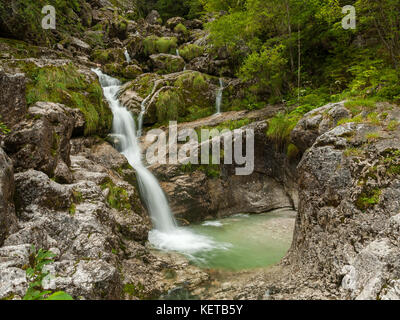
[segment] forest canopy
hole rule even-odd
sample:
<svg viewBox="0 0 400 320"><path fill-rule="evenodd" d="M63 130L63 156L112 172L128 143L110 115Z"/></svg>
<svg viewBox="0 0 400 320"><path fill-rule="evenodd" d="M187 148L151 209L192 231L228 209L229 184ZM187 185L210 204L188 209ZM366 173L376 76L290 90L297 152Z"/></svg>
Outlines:
<svg viewBox="0 0 400 320"><path fill-rule="evenodd" d="M330 100L332 95L356 95L364 97L372 96L388 100L400 100L400 89L398 72L400 53L400 0L363 0L353 1L331 0L179 0L159 0L154 4L164 18L179 15L189 18L213 15L215 17L206 26L210 31L213 44L216 51L222 48L227 51L230 58L231 66L239 78L252 83L251 90L255 100L264 99L274 102L301 98L303 104L322 104ZM353 5L356 10L356 29L346 29L342 28L342 19L347 15L341 11L345 5Z"/></svg>

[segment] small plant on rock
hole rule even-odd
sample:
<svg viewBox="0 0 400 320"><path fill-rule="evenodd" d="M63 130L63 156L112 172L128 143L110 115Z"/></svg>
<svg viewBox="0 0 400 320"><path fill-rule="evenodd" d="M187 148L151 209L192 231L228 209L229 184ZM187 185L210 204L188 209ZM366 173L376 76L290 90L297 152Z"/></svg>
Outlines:
<svg viewBox="0 0 400 320"><path fill-rule="evenodd" d="M40 249L36 252L35 248L33 247L33 253L29 257L29 266L26 271L27 278L29 282L28 289L23 299L26 300L74 300L71 296L66 293L62 291L53 292L48 290L44 290L42 283L46 276L50 273L43 271L44 266L53 262L56 255L50 251Z"/></svg>

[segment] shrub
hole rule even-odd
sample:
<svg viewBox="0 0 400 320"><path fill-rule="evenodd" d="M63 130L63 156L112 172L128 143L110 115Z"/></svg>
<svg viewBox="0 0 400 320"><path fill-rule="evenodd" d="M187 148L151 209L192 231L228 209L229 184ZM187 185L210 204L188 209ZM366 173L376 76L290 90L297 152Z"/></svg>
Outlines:
<svg viewBox="0 0 400 320"><path fill-rule="evenodd" d="M266 134L269 138L275 141L277 145L282 147L288 143L290 139L290 135L292 131L297 124L301 116L294 114L290 114L278 113L277 115L270 119L268 121L269 126Z"/></svg>
<svg viewBox="0 0 400 320"><path fill-rule="evenodd" d="M54 257L57 256L50 251L46 251L41 249L36 252L35 248L33 246L32 248L33 253L32 253L29 258L30 263L26 271L28 282L28 288L23 300L74 300L71 296L66 293L62 291L53 292L49 290L45 291L42 283L45 277L49 275L49 272L44 272L43 267L48 264L54 262Z"/></svg>

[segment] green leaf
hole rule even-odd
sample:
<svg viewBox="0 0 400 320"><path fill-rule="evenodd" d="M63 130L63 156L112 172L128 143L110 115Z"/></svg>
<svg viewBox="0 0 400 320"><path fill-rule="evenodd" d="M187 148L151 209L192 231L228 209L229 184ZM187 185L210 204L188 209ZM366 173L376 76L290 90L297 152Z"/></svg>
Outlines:
<svg viewBox="0 0 400 320"><path fill-rule="evenodd" d="M53 293L53 294L46 298L46 300L75 300L70 295L65 292L61 291L60 291Z"/></svg>

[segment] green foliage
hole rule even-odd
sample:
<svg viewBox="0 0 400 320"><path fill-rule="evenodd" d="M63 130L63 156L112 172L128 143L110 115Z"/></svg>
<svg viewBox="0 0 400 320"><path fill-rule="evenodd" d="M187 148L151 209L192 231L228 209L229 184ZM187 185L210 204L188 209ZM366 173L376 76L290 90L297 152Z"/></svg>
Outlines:
<svg viewBox="0 0 400 320"><path fill-rule="evenodd" d="M3 32L11 37L22 40L28 40L36 44L47 45L57 42L57 36L52 30L46 30L42 29L41 22L44 16L41 12L44 5L51 5L55 7L57 14L56 19L57 35L75 34L80 34L84 31L80 18L80 13L83 7L84 0L16 0L14 1L3 1L0 7L0 28Z"/></svg>
<svg viewBox="0 0 400 320"><path fill-rule="evenodd" d="M381 138L381 134L378 132L372 132L367 134L366 135L366 140L367 138L368 142L371 142L377 140L380 138Z"/></svg>
<svg viewBox="0 0 400 320"><path fill-rule="evenodd" d="M10 130L4 123L0 121L0 133L7 134L11 131ZM1 121L1 117L0 115L0 119Z"/></svg>
<svg viewBox="0 0 400 320"><path fill-rule="evenodd" d="M287 114L282 113L278 113L277 115L267 121L269 125L266 134L268 137L276 142L278 146L284 146L288 144L290 140L290 135L292 131L297 124L300 119L299 115L295 113Z"/></svg>
<svg viewBox="0 0 400 320"><path fill-rule="evenodd" d="M400 126L400 122L396 120L391 120L393 121L390 121L387 127L387 130L390 131L394 131Z"/></svg>
<svg viewBox="0 0 400 320"><path fill-rule="evenodd" d="M285 66L287 62L286 58L282 55L284 48L283 44L272 48L264 47L261 52L256 52L249 55L244 62L239 74L242 79L246 81L256 81L259 87L275 98L282 98L283 92L283 85L285 77Z"/></svg>
<svg viewBox="0 0 400 320"><path fill-rule="evenodd" d="M56 255L49 251L44 250L40 248L37 252L33 246L32 248L33 253L30 255L29 260L30 264L26 271L27 278L29 282L28 288L23 300L74 300L71 296L66 293L62 291L53 292L49 290L45 291L43 288L42 283L45 277L49 276L49 272L44 272L43 270L44 266L53 262Z"/></svg>
<svg viewBox="0 0 400 320"><path fill-rule="evenodd" d="M303 92L324 88L323 100L336 101L341 95L354 96L363 98L376 97L385 100L396 101L400 99L399 63L400 49L400 22L397 14L400 9L400 1L369 0L365 1L359 0L354 3L357 13L357 28L353 30L343 30L341 23L343 18L342 7L348 3L336 0L312 1L287 0L283 1L271 0L202 0L205 9L216 17L206 26L210 32L210 38L213 43L216 59L220 52L227 52L232 68L237 71L240 77L248 82L249 88L257 97L273 102L281 101L283 97L292 104L303 105L299 100L304 96ZM225 14L217 14L223 10ZM318 98L319 92L314 98Z"/></svg>
<svg viewBox="0 0 400 320"><path fill-rule="evenodd" d="M203 10L203 8L200 0L157 0L155 7L160 13L164 20L177 16L184 17L191 19L199 17Z"/></svg>
<svg viewBox="0 0 400 320"><path fill-rule="evenodd" d="M344 106L351 111L353 115L357 115L358 114L364 109L370 110L374 110L376 107L376 100L374 99L356 99L354 100L346 101Z"/></svg>

